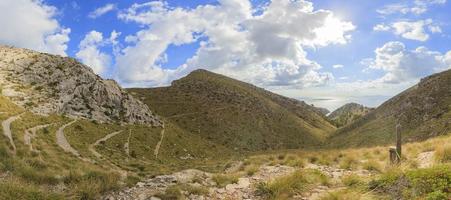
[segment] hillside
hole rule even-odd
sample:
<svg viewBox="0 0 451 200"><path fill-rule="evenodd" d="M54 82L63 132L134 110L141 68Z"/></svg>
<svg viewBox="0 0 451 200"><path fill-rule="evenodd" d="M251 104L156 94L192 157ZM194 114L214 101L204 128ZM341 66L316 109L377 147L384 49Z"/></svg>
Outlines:
<svg viewBox="0 0 451 200"><path fill-rule="evenodd" d="M392 143L395 136L395 127L398 122L402 125L403 141L413 141L420 140L445 134L451 130L451 69L422 79L419 83L387 101L373 111L354 122L338 130L328 142L330 147L359 146L363 146Z"/></svg>
<svg viewBox="0 0 451 200"><path fill-rule="evenodd" d="M2 94L8 97L17 104L37 114L63 114L71 116L106 122L118 121L145 124L161 125L160 120L149 109L146 105L135 99L124 90L113 80L103 80L98 76L88 67L71 58L52 55L29 50L4 46L0 45L0 85L2 89Z"/></svg>
<svg viewBox="0 0 451 200"><path fill-rule="evenodd" d="M70 58L46 54L24 49L0 46L0 166L0 199L99 199L102 194L111 190L133 185L138 181L149 176L177 171L188 168L195 168L210 171L222 170L226 164L235 154L227 148L204 139L198 135L187 132L176 125L162 120L157 116L144 104L130 95L113 81L104 80L96 75L87 67Z"/></svg>
<svg viewBox="0 0 451 200"><path fill-rule="evenodd" d="M328 115L328 117L337 127L341 127L349 124L370 112L372 109L356 103L349 103L342 106L334 111Z"/></svg>
<svg viewBox="0 0 451 200"><path fill-rule="evenodd" d="M335 127L329 123L325 117L318 113L316 108L297 100L281 96L243 82L204 70L196 70L180 80L174 81L170 87L143 89L128 89L131 93L140 99L159 115L185 130L199 135L209 140L229 147L233 149L250 151L287 148L294 148L313 147L317 145L334 131Z"/></svg>

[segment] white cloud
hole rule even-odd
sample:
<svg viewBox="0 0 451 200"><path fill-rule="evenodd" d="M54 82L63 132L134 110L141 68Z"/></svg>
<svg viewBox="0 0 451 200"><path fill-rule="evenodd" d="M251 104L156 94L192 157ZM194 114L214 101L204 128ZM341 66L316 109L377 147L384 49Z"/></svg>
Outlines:
<svg viewBox="0 0 451 200"><path fill-rule="evenodd" d="M97 18L107 13L117 9L117 5L115 4L110 3L96 9L90 13L89 12L88 17L93 18Z"/></svg>
<svg viewBox="0 0 451 200"><path fill-rule="evenodd" d="M430 36L429 35L426 31L429 30L430 33L439 33L441 32L441 28L437 25L433 24L433 22L430 18L425 20L411 21L401 21L395 22L388 26L384 24L378 24L372 28L375 31L391 31L395 34L407 39L415 40L420 41L424 41L428 40Z"/></svg>
<svg viewBox="0 0 451 200"><path fill-rule="evenodd" d="M393 23L392 27L394 28L394 33L403 37L407 39L417 40L420 41L424 41L428 40L429 36L425 31L424 26L428 25L432 23L432 20L428 19L429 20L420 20L415 22L411 22L403 21Z"/></svg>
<svg viewBox="0 0 451 200"><path fill-rule="evenodd" d="M411 1L407 3L398 3L385 5L383 8L375 10L380 14L382 15L403 14L412 14L419 15L424 13L428 11L429 7L433 6L434 5L442 5L446 3L446 0L414 0L416 1Z"/></svg>
<svg viewBox="0 0 451 200"><path fill-rule="evenodd" d="M110 44L114 47L117 43L116 39L120 34L119 32L113 31L108 39L104 38L102 33L95 31L90 31L85 37L79 44L79 50L76 54L76 57L82 61L85 64L92 68L96 74L101 74L106 71L104 70L111 65L111 57L107 54L101 51L100 48L106 45Z"/></svg>
<svg viewBox="0 0 451 200"><path fill-rule="evenodd" d="M257 16L252 16L253 10L250 1L234 0L221 0L219 5L202 5L193 9L171 8L165 2L157 1L141 4L135 4L119 14L119 19L138 23L146 27L133 35L126 36L126 40L130 45L124 48L116 58L118 78L126 83L133 84L155 85L166 84L170 81L183 75L196 68L203 68L261 85L291 85L302 86L323 84L333 79L332 74L317 71L322 67L317 63L308 59L303 47L311 47L318 48L333 44L346 44L350 38L349 32L355 28L352 23L339 20L331 11L323 10L314 10L312 2L302 0L298 1L284 0L274 1L263 7ZM165 52L169 45L182 45L200 41L200 46L194 56L188 59L186 63L173 70L163 69L162 65L167 61Z"/></svg>
<svg viewBox="0 0 451 200"><path fill-rule="evenodd" d="M388 31L392 28L391 27L384 24L378 24L374 26L373 29L375 31Z"/></svg>
<svg viewBox="0 0 451 200"><path fill-rule="evenodd" d="M389 42L380 47L375 50L376 57L364 63L368 64L369 69L381 70L385 72L384 76L372 82L389 83L393 83L398 84L403 82L414 81L422 77L450 68L451 64L448 59L451 58L451 50L445 56L439 52L429 50L425 47L421 46L413 50L408 50L402 42Z"/></svg>
<svg viewBox="0 0 451 200"><path fill-rule="evenodd" d="M336 64L332 66L334 69L343 68L344 66L340 64Z"/></svg>
<svg viewBox="0 0 451 200"><path fill-rule="evenodd" d="M41 0L2 0L0 3L0 27L3 29L0 32L0 43L20 47L27 48L59 55L66 56L67 43L69 40L70 29L62 27L55 18L57 11L55 7L44 4Z"/></svg>
<svg viewBox="0 0 451 200"><path fill-rule="evenodd" d="M437 25L431 25L429 26L428 27L429 31L432 33L442 33L442 29Z"/></svg>

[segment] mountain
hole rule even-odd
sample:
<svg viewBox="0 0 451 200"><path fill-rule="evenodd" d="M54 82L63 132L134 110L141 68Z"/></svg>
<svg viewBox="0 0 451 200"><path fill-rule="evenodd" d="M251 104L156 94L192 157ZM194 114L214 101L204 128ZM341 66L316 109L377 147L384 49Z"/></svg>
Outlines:
<svg viewBox="0 0 451 200"><path fill-rule="evenodd" d="M330 111L326 108L319 107L315 107L317 112L323 115L326 115L330 113ZM313 105L312 105L313 107L315 106Z"/></svg>
<svg viewBox="0 0 451 200"><path fill-rule="evenodd" d="M2 88L2 93L18 105L22 106L35 113L47 115L52 113L61 114L106 122L119 121L146 124L161 125L159 118L151 112L147 106L134 98L125 91L113 80L103 80L98 76L88 67L71 58L47 54L29 50L4 46L0 45L0 84Z"/></svg>
<svg viewBox="0 0 451 200"><path fill-rule="evenodd" d="M221 145L214 143L187 131L168 121L163 121L143 103L129 94L114 81L102 79L93 73L91 69L71 58L52 55L29 50L4 46L0 46L0 199L100 199L103 193L133 184L147 176L173 172L188 168L194 168L212 171L220 169L237 153Z"/></svg>
<svg viewBox="0 0 451 200"><path fill-rule="evenodd" d="M342 106L334 111L328 115L328 117L337 127L341 127L351 123L354 121L370 112L372 109L356 103L349 103Z"/></svg>
<svg viewBox="0 0 451 200"><path fill-rule="evenodd" d="M154 111L165 119L177 125L188 132L195 133L209 140L229 147L233 149L251 151L272 149L314 147L319 144L336 129L323 115L317 113L317 109L301 101L281 96L249 84L204 70L196 70L185 77L175 81L168 87L144 89L135 88L127 90L143 101Z"/></svg>
<svg viewBox="0 0 451 200"><path fill-rule="evenodd" d="M451 129L451 69L422 79L419 83L385 102L373 111L350 124L338 130L328 142L330 147L357 146L364 146L393 143L395 136L395 127L398 122L402 125L403 141L414 141L421 140L440 135L447 134Z"/></svg>

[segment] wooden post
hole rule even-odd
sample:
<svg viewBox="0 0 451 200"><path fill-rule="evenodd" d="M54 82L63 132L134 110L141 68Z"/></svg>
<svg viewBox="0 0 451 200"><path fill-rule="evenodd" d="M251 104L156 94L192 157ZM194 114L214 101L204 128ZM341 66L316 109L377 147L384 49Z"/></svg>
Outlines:
<svg viewBox="0 0 451 200"><path fill-rule="evenodd" d="M401 161L401 150L402 145L401 125L398 123L396 126L396 147L390 147L389 151L390 159L391 164L399 164Z"/></svg>
<svg viewBox="0 0 451 200"><path fill-rule="evenodd" d="M401 135L401 128L402 128L400 123L399 122L396 126L396 149L398 162L401 162L401 148L402 144Z"/></svg>
<svg viewBox="0 0 451 200"><path fill-rule="evenodd" d="M392 165L397 163L397 156L396 147L390 147L389 150L389 154L390 162Z"/></svg>

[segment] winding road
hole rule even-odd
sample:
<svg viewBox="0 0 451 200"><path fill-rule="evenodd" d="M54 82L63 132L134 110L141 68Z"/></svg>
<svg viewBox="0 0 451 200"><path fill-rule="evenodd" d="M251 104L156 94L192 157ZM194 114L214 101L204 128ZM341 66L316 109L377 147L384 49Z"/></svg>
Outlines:
<svg viewBox="0 0 451 200"><path fill-rule="evenodd" d="M76 120L64 125L57 130L56 135L56 141L57 143L64 151L72 154L78 158L84 161L93 163L93 161L87 158L83 158L76 149L73 148L67 140L64 134L64 129L73 124L78 121Z"/></svg>
<svg viewBox="0 0 451 200"><path fill-rule="evenodd" d="M124 150L127 156L130 157L130 153L129 146L131 135L131 130L129 130L129 135L127 139L127 141L124 145Z"/></svg>
<svg viewBox="0 0 451 200"><path fill-rule="evenodd" d="M19 119L22 114L14 116L13 116L7 119L2 122L3 134L8 138L11 145L13 149L13 152L15 155L16 151L16 147L12 137L11 127L11 123L18 119Z"/></svg>
<svg viewBox="0 0 451 200"><path fill-rule="evenodd" d="M98 158L102 158L102 155L95 150L95 146L99 145L101 142L105 142L109 139L122 132L124 131L122 130L120 131L114 132L110 134L109 134L102 138L98 140L94 143L89 146L89 150Z"/></svg>
<svg viewBox="0 0 451 200"><path fill-rule="evenodd" d="M24 139L25 146L26 145L28 145L30 149L30 151L34 151L33 149L31 140L35 137L36 137L36 133L38 130L46 128L50 126L52 124L47 124L43 125L39 125L29 129L25 130Z"/></svg>
<svg viewBox="0 0 451 200"><path fill-rule="evenodd" d="M158 158L159 150L164 138L165 132L164 126L163 124L163 129L161 131L160 136L161 134L160 139L155 148L154 151L155 158Z"/></svg>

